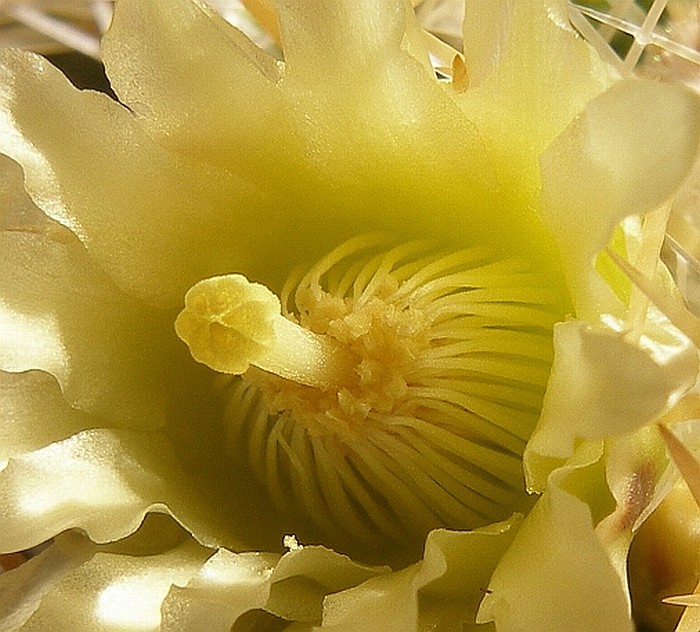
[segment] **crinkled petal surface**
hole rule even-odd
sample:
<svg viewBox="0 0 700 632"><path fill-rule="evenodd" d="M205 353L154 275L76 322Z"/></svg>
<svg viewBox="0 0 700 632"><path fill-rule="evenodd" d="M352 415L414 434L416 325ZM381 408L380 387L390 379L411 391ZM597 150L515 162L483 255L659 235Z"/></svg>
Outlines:
<svg viewBox="0 0 700 632"><path fill-rule="evenodd" d="M608 309L607 291L601 295L600 280L595 277L592 268L593 256L606 245L615 226L628 215L651 211L667 199L688 175L697 155L700 132L700 103L694 93L680 85L669 85L650 81L630 80L620 82L589 103L586 108L549 147L541 157L542 180L542 212L565 257L565 265L578 316L591 319Z"/></svg>
<svg viewBox="0 0 700 632"><path fill-rule="evenodd" d="M42 58L17 51L3 51L0 66L3 87L0 93L0 108L4 133L0 142L1 150L23 166L28 190L37 204L49 215L73 230L87 246L91 254L113 277L120 286L152 302L174 304L188 286L212 270L215 260L223 257L225 237L231 235L232 226L224 221L222 211L241 203L245 188L239 182L233 192L231 176L178 158L154 144L140 128L128 110L101 94L78 91L54 68Z"/></svg>
<svg viewBox="0 0 700 632"><path fill-rule="evenodd" d="M127 536L135 531L148 511L156 510L171 513L201 538L211 542L226 540L232 545L229 525L195 490L179 465L170 444L157 433L139 433L134 431L98 428L84 431L36 450L10 459L0 474L0 550L7 552L31 548L49 539L62 531L75 527L82 529L96 542L108 542Z"/></svg>
<svg viewBox="0 0 700 632"><path fill-rule="evenodd" d="M432 629L448 632L477 628L474 622L477 606L495 566L512 541L520 523L520 517L516 516L507 521L469 532L456 532L441 530L431 532L427 538L423 559L411 567L372 579L356 587L326 598L322 628L340 632L358 632L369 629L380 629L387 632Z"/></svg>
<svg viewBox="0 0 700 632"><path fill-rule="evenodd" d="M164 397L162 365L169 332L166 319L155 310L123 293L93 262L78 240L33 232L3 231L0 236L0 367L6 371L18 372L37 369L50 373L56 377L66 398L78 409L98 416L112 424L154 428L164 424Z"/></svg>
<svg viewBox="0 0 700 632"><path fill-rule="evenodd" d="M5 462L8 458L21 455L47 446L54 442L63 440L76 433L94 426L95 420L91 416L66 406L60 387L54 377L41 371L30 371L17 374L0 372L0 430L2 438L0 445L0 463Z"/></svg>
<svg viewBox="0 0 700 632"><path fill-rule="evenodd" d="M590 443L567 467L559 469L550 477L547 492L528 515L513 544L504 555L489 584L489 592L482 603L478 619L483 622L496 620L499 632L530 632L535 629L551 632L581 632L592 630L599 632L631 632L634 628L629 611L628 599L613 565L595 532L591 507L598 516L610 512L610 502L601 461L602 451Z"/></svg>
<svg viewBox="0 0 700 632"><path fill-rule="evenodd" d="M698 358L688 340L668 326L665 340L647 340L654 349L651 353L630 341L622 334L609 329L595 328L578 320L556 324L554 331L554 360L539 422L527 446L524 461L528 484L533 490L542 491L553 465L564 461L572 453L577 440L600 440L633 432L663 412L694 384Z"/></svg>
<svg viewBox="0 0 700 632"><path fill-rule="evenodd" d="M57 630L69 630L77 632L155 632L161 629L161 604L173 583L186 583L212 553L188 540L176 548L149 555L133 555L101 550L72 533L59 539L58 543L29 564L27 568L21 568L0 578L0 606L11 612L11 617L5 620L7 632L47 632ZM29 570L35 571L33 590L43 593L41 601L37 603L25 597L13 600L13 586L21 595L21 588L27 588Z"/></svg>
<svg viewBox="0 0 700 632"><path fill-rule="evenodd" d="M261 610L268 601L270 590L270 577L278 556L253 552L236 554L222 549L209 558L194 577L184 586L172 586L162 605L162 632L190 632L194 630L206 630L210 632L229 632L240 617L254 610Z"/></svg>

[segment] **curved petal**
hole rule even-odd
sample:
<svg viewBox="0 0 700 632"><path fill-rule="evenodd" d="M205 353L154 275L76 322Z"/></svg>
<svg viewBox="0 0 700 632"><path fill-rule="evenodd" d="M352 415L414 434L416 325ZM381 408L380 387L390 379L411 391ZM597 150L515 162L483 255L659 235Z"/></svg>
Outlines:
<svg viewBox="0 0 700 632"><path fill-rule="evenodd" d="M177 463L169 445L156 433L144 434L126 430L95 429L85 431L30 453L12 458L0 473L0 551L9 552L31 548L70 528L80 528L95 542L104 543L125 537L135 531L149 511L168 512L203 540L237 545L236 533L220 514L219 508L207 504L208 499L200 497Z"/></svg>
<svg viewBox="0 0 700 632"><path fill-rule="evenodd" d="M495 621L499 632L528 632L532 630L546 630L550 632L569 632L573 630L595 630L599 632L632 632L634 625L630 617L628 598L607 552L600 542L594 530L591 509L598 515L609 512L609 497L600 461L601 451L594 448L579 455L576 462L558 470L550 477L547 491L527 517L514 542L498 564L479 612L479 622ZM608 503L602 502L607 495Z"/></svg>
<svg viewBox="0 0 700 632"><path fill-rule="evenodd" d="M28 632L47 632L55 630L69 630L77 632L128 630L135 632L156 632L160 629L161 605L171 586L187 582L202 565L211 552L188 541L175 548L154 555L135 555L109 552L81 541L78 535L70 534L59 539L58 549L53 547L29 564L35 564L41 575L52 573L48 582L44 577L37 588L43 593L40 603L32 603L33 611L22 613L22 618L27 617L21 630ZM21 575L27 575L21 566L14 578L18 585L31 590L31 584ZM67 558L58 569L53 559L61 555ZM12 631L20 629L7 627Z"/></svg>
<svg viewBox="0 0 700 632"><path fill-rule="evenodd" d="M38 369L51 373L58 379L65 397L75 407L115 424L142 427L155 427L164 424L164 385L162 367L168 342L168 324L159 313L122 293L93 263L77 240L58 241L50 236L34 233L8 231L0 233L0 364L3 370L16 372ZM158 325L164 330L159 334Z"/></svg>
<svg viewBox="0 0 700 632"><path fill-rule="evenodd" d="M476 610L486 585L498 561L511 543L520 523L519 516L507 521L469 532L433 531L427 538L423 560L406 569L371 579L354 588L328 596L324 603L323 628L340 632L358 632L369 629L395 630L436 629L447 632L460 631L474 622Z"/></svg>
<svg viewBox="0 0 700 632"><path fill-rule="evenodd" d="M268 158L274 146L274 153L287 151L291 140L286 136L284 144L277 141L287 130L269 126L269 121L282 118L283 101L276 85L279 73L276 61L261 50L204 4L191 0L128 0L117 3L111 27L103 41L103 57L112 87L158 141L178 151L229 169L242 161L252 162L273 170Z"/></svg>
<svg viewBox="0 0 700 632"><path fill-rule="evenodd" d="M208 559L195 576L183 587L173 585L162 605L162 632L191 632L195 630L205 630L209 632L230 632L240 617L253 610L261 610L268 600L270 591L270 577L279 556L254 552L237 554L221 549Z"/></svg>
<svg viewBox="0 0 700 632"><path fill-rule="evenodd" d="M656 348L648 350L626 339L623 333L591 326L578 320L555 324L554 335L555 352L551 375L542 408L541 417L525 451L524 466L529 489L542 490L552 468L567 458L573 451L576 440L585 439L594 441L630 433L640 428L662 413L693 385L697 369L696 353L685 337L668 327L666 339L658 342L651 338L645 343Z"/></svg>
<svg viewBox="0 0 700 632"><path fill-rule="evenodd" d="M615 226L626 216L651 211L671 196L689 173L697 157L700 137L700 101L695 93L682 86L638 80L620 82L588 104L584 112L554 141L541 158L543 214L563 253L566 270L578 315L590 319L605 311L593 274L592 264L593 256L606 245Z"/></svg>
<svg viewBox="0 0 700 632"><path fill-rule="evenodd" d="M0 155L0 198L3 202L0 206L0 230L20 230L35 231L44 233L51 230L55 231L61 226L48 218L33 202L24 188L22 178L22 172L19 165L5 156Z"/></svg>
<svg viewBox="0 0 700 632"><path fill-rule="evenodd" d="M574 35L569 25L560 18L551 0L498 0L494 2L467 2L464 24L465 61L472 88L462 94L460 99L463 109L493 146L504 166L504 185L519 185L529 179L537 181L537 157L584 107L586 103L607 88L612 82L609 69L602 63L590 45Z"/></svg>
<svg viewBox="0 0 700 632"><path fill-rule="evenodd" d="M29 629L24 627L27 622L40 607L44 597L53 590L55 586L82 564L91 558L95 548L84 538L70 532L59 537L53 545L36 557L26 562L13 571L0 575L0 618L4 632L13 632Z"/></svg>
<svg viewBox="0 0 700 632"><path fill-rule="evenodd" d="M0 140L0 150L23 166L27 189L37 205L49 215L73 230L104 269L124 288L154 303L174 303L187 287L228 258L241 257L240 253L230 254L224 240L235 230L224 212L245 198L244 188L229 175L178 159L154 144L138 126L128 110L101 94L77 91L55 68L38 56L5 49L0 57L0 119L4 132Z"/></svg>
<svg viewBox="0 0 700 632"><path fill-rule="evenodd" d="M95 425L95 419L86 414L67 407L59 386L52 376L37 370L19 374L0 372L0 435L2 439L0 446L0 464L8 459L49 445Z"/></svg>

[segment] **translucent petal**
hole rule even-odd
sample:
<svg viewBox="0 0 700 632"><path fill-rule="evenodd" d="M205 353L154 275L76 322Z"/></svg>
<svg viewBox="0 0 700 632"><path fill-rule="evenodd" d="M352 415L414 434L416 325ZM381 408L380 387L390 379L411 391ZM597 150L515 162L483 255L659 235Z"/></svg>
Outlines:
<svg viewBox="0 0 700 632"><path fill-rule="evenodd" d="M292 74L305 74L308 82L326 74L330 69L346 76L341 80L354 81L350 74L371 72L379 59L399 49L405 31L406 3L401 0L342 0L330 3L309 3L302 0L276 0L286 65Z"/></svg>
<svg viewBox="0 0 700 632"><path fill-rule="evenodd" d="M82 528L95 542L106 542L125 537L135 531L149 510L168 511L202 538L211 540L224 539L228 531L213 508L205 508L174 459L170 446L157 434L144 434L123 430L88 430L30 453L13 458L0 473L0 550L7 552L31 548L70 528Z"/></svg>
<svg viewBox="0 0 700 632"><path fill-rule="evenodd" d="M269 126L269 120L280 120L283 103L276 84L278 72L277 63L213 11L201 3L190 0L128 0L118 3L111 27L103 42L103 57L113 87L122 101L134 111L147 129L158 141L176 150L229 169L242 160L265 163L271 153L285 152L291 138L280 144L278 138L288 130ZM275 168L268 164L266 170Z"/></svg>
<svg viewBox="0 0 700 632"><path fill-rule="evenodd" d="M8 459L46 446L55 441L60 441L80 431L95 426L96 420L90 416L70 408L66 405L57 382L51 375L38 371L31 371L26 373L16 374L0 372L0 435L2 439L0 446L0 464Z"/></svg>
<svg viewBox="0 0 700 632"><path fill-rule="evenodd" d="M194 577L183 587L173 585L162 605L162 632L191 632L195 630L205 630L209 632L229 632L236 621L244 614L256 609L262 609L268 599L270 591L270 576L279 556L253 552L236 554L222 549L210 557Z"/></svg>
<svg viewBox="0 0 700 632"><path fill-rule="evenodd" d="M51 236L30 232L7 231L0 234L0 365L7 371L43 370L52 374L58 379L65 397L74 407L116 424L143 427L155 427L164 423L164 385L162 365L170 327L158 312L122 293L101 270L97 269L77 239L57 241Z"/></svg>
<svg viewBox="0 0 700 632"><path fill-rule="evenodd" d="M92 556L59 579L43 597L39 605L21 631L46 632L57 630L69 630L77 632L113 631L156 632L160 629L162 602L173 584L185 583L201 566L211 552L188 541L178 547L158 554L139 556L100 551L98 547L92 547Z"/></svg>
<svg viewBox="0 0 700 632"><path fill-rule="evenodd" d="M670 196L688 175L697 155L700 132L700 102L695 94L680 85L669 85L650 81L631 80L620 82L588 104L584 112L556 139L542 156L542 201L544 217L558 242L565 259L565 266L578 315L588 317L603 310L592 275L591 259L608 241L614 227L626 216L653 210Z"/></svg>
<svg viewBox="0 0 700 632"><path fill-rule="evenodd" d="M281 558L271 578L273 582L269 600L265 607L268 611L290 620L314 623L321 622L324 599L327 595L336 593L358 585L373 577L387 572L387 567L371 567L356 562L345 556L321 546L305 546L293 549Z"/></svg>
<svg viewBox="0 0 700 632"><path fill-rule="evenodd" d="M544 0L499 0L495 2L467 2L464 26L465 61L472 88L461 95L461 105L498 154L503 171L502 184L520 186L537 180L537 157L583 108L589 100L602 92L611 82L609 71L585 41L575 37L567 23L561 20L552 2Z"/></svg>
<svg viewBox="0 0 700 632"><path fill-rule="evenodd" d="M687 340L679 335L665 347L657 344L658 354L650 353L627 339L623 333L592 327L580 321L571 321L555 325L554 334L555 352L551 375L543 404L541 417L526 449L524 461L528 486L541 491L555 459L564 460L570 455L577 439L600 440L633 432L648 423L672 404L694 383L697 359Z"/></svg>
<svg viewBox="0 0 700 632"><path fill-rule="evenodd" d="M0 208L0 230L32 230L42 232L49 230L56 230L60 225L49 219L33 202L24 189L22 172L20 166L5 156L0 156L0 194L2 201Z"/></svg>
<svg viewBox="0 0 700 632"><path fill-rule="evenodd" d="M485 587L498 561L512 541L520 521L517 516L507 521L469 532L433 531L427 538L423 560L406 569L372 579L354 588L328 596L324 604L323 628L347 632L371 629L393 630L436 629L446 632L461 631L474 622L475 613Z"/></svg>
<svg viewBox="0 0 700 632"><path fill-rule="evenodd" d="M550 477L547 491L526 518L512 545L498 564L479 612L479 622L495 621L499 632L529 632L533 630L546 630L550 632L570 632L574 630L595 630L599 632L631 632L634 628L629 612L628 598L608 555L595 534L589 502L600 505L597 495L606 495L605 479L594 473L602 452L594 450L573 464L559 470Z"/></svg>
<svg viewBox="0 0 700 632"><path fill-rule="evenodd" d="M4 632L14 632L22 627L40 606L42 599L67 575L90 558L95 549L82 537L69 533L58 537L55 543L37 557L30 560L11 572L0 574L0 619Z"/></svg>
<svg viewBox="0 0 700 632"><path fill-rule="evenodd" d="M0 118L5 132L0 140L0 149L23 166L29 192L39 207L75 232L97 260L113 277L119 285L151 301L162 303L175 302L193 282L204 276L229 253L223 242L233 229L224 212L242 201L244 190L240 185L232 191L232 176L180 160L152 143L138 126L128 110L101 94L78 91L46 61L27 53L4 50L0 59Z"/></svg>

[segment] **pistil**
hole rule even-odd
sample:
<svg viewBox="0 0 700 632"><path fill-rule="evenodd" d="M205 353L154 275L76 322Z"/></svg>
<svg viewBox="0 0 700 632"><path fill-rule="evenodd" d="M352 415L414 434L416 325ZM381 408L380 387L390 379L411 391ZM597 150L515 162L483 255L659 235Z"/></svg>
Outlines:
<svg viewBox="0 0 700 632"><path fill-rule="evenodd" d="M353 356L327 336L316 334L283 316L279 299L265 286L251 282L243 276L234 274L206 279L199 282L188 291L185 298L185 308L176 319L175 328L178 335L189 347L192 355L196 360L221 373L240 375L246 372L251 365L290 381L324 390L337 388L351 380Z"/></svg>

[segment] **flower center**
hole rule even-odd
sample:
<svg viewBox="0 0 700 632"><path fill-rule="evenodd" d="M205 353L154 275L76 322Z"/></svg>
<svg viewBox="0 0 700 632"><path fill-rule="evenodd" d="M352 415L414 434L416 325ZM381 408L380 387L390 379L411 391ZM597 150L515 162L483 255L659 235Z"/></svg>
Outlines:
<svg viewBox="0 0 700 632"><path fill-rule="evenodd" d="M383 251L368 237L340 246L283 291L281 307L272 293L265 299L276 314L250 307L262 286L253 285L235 300L207 289L198 308L205 333L191 334L186 308L175 325L195 357L222 372L241 374L228 385L226 417L233 456L246 460L274 501L289 514L304 514L334 540L373 546L419 541L433 528L469 529L507 518L515 511L528 511L531 501L524 489L521 457L539 413L552 358L552 324L559 319L556 297L545 279L522 260L498 258L487 249L477 248L447 254L433 252L424 244L411 243ZM195 339L205 339L217 361L198 358ZM228 310L235 316L211 318Z"/></svg>

